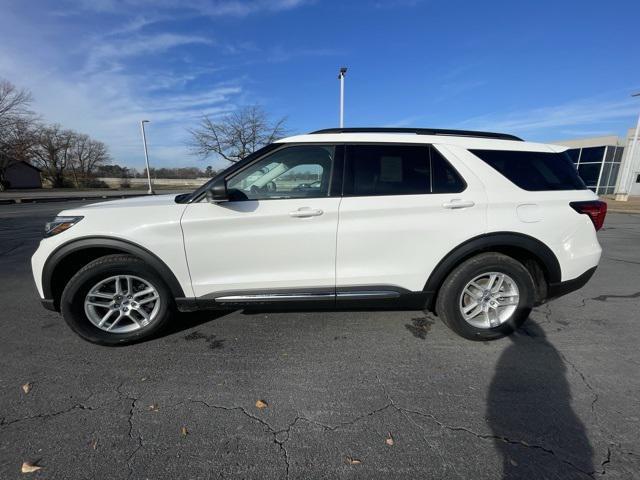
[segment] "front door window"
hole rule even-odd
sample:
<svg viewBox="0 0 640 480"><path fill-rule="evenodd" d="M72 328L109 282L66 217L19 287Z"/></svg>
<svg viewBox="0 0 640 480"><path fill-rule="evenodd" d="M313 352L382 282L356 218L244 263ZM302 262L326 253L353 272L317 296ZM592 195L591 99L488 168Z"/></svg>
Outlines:
<svg viewBox="0 0 640 480"><path fill-rule="evenodd" d="M294 198L315 198L328 196L331 177L331 167L334 154L334 146L308 145L310 146L295 146L279 150L255 163L228 180L227 187L231 201Z"/></svg>

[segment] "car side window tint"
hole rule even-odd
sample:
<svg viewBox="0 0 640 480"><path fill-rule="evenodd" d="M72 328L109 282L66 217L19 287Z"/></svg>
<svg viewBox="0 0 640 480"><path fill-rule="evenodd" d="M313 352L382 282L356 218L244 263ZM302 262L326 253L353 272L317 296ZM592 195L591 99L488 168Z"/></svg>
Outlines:
<svg viewBox="0 0 640 480"><path fill-rule="evenodd" d="M600 164L594 169L589 168L591 164L583 164L584 150L580 159L579 176L569 154L565 152L514 151L498 150L489 150L471 149L470 152L485 162L517 186L527 191L580 190L586 189L583 179L587 182L597 183Z"/></svg>
<svg viewBox="0 0 640 480"><path fill-rule="evenodd" d="M466 184L460 175L436 149L429 145L349 145L346 149L346 160L344 176L344 196L372 196L459 193L466 189Z"/></svg>
<svg viewBox="0 0 640 480"><path fill-rule="evenodd" d="M409 195L430 193L430 175L428 146L398 145L348 145L346 149L346 160L344 176L344 196L350 196Z"/></svg>
<svg viewBox="0 0 640 480"><path fill-rule="evenodd" d="M459 174L435 147L430 148L432 188L431 193L437 194L452 193L459 193L465 190L466 186L465 182Z"/></svg>
<svg viewBox="0 0 640 480"><path fill-rule="evenodd" d="M293 146L281 149L254 163L226 181L230 199L234 201L297 198L312 198L328 196L331 178L331 173L335 146L323 145L310 145L306 146Z"/></svg>

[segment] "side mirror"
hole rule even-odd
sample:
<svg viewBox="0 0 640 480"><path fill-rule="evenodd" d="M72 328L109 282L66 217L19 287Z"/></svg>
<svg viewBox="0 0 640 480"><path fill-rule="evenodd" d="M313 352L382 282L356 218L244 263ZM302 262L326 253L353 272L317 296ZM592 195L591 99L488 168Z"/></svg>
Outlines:
<svg viewBox="0 0 640 480"><path fill-rule="evenodd" d="M225 178L220 178L212 183L212 184L206 193L206 198L210 203L214 203L222 201L226 201L229 199L226 184Z"/></svg>

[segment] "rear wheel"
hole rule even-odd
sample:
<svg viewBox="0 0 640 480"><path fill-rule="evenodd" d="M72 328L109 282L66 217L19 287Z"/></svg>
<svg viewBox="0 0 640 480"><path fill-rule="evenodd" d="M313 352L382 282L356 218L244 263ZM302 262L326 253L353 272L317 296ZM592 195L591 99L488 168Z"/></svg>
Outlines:
<svg viewBox="0 0 640 480"><path fill-rule="evenodd" d="M170 292L158 274L140 259L129 255L109 255L97 259L88 264L75 274L64 289L61 299L61 310L65 320L74 331L87 341L104 345L121 345L136 342L150 337L159 332L166 324L170 316L172 301Z"/></svg>
<svg viewBox="0 0 640 480"><path fill-rule="evenodd" d="M528 317L535 300L535 286L532 276L525 266L511 257L498 253L491 252L478 255L467 260L453 270L445 280L440 289L436 303L436 313L453 331L466 338L474 340L489 340L499 338L512 332L522 324Z"/></svg>

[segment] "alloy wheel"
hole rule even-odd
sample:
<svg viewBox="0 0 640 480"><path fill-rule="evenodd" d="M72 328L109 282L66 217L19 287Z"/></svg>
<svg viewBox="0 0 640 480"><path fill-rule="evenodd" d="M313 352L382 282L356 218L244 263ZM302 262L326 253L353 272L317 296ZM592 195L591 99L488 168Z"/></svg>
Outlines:
<svg viewBox="0 0 640 480"><path fill-rule="evenodd" d="M150 282L140 277L131 275L119 275L110 277L100 281L91 288L85 297L84 308L86 314L91 323L102 330L112 333L127 333L141 329L149 325L157 318L161 302L160 296L155 286Z"/></svg>
<svg viewBox="0 0 640 480"><path fill-rule="evenodd" d="M476 328L488 329L498 327L509 320L517 308L520 296L517 284L509 275L499 272L486 272L477 276L467 283L460 296L459 303L459 309L465 321Z"/></svg>

